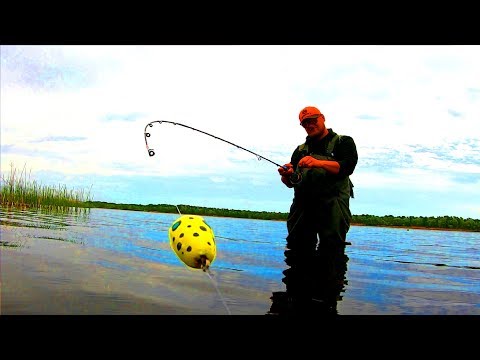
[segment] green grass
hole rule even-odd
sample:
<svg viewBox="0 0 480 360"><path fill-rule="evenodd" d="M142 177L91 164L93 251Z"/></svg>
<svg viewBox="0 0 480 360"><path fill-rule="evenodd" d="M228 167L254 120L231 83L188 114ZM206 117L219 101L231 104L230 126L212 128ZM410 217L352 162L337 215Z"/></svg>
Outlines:
<svg viewBox="0 0 480 360"><path fill-rule="evenodd" d="M67 189L66 185L51 186L39 184L36 180L30 180L31 171L27 172L25 167L20 171L12 164L10 164L10 173L1 175L0 190L2 206L20 208L40 208L53 210L67 208L86 208L85 202L90 201L90 191L85 191L84 189L76 190Z"/></svg>

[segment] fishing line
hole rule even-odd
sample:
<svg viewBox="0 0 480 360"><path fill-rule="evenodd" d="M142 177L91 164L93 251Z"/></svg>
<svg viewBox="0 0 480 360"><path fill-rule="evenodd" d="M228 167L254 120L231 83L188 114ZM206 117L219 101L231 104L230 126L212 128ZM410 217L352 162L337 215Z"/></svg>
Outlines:
<svg viewBox="0 0 480 360"><path fill-rule="evenodd" d="M180 216L182 216L182 215L177 205L175 205Z"/></svg>
<svg viewBox="0 0 480 360"><path fill-rule="evenodd" d="M220 292L218 287L216 283L213 279L209 269L208 269L205 271L208 276L211 280L222 302L224 306L227 311L228 314L231 315L230 309L228 307L221 293Z"/></svg>
<svg viewBox="0 0 480 360"><path fill-rule="evenodd" d="M265 157L243 147L221 138L216 136L200 130L183 124L169 121L161 120L156 120L149 123L145 126L144 134L146 146L149 156L155 156L155 149L149 148L147 139L151 134L147 132L147 127L153 127L153 123L157 122L161 125L163 122L168 123L175 125L179 125L184 127L204 134L232 145L240 149L248 152L256 156L259 160L263 159L279 167L283 167L287 171L287 167L279 164Z"/></svg>

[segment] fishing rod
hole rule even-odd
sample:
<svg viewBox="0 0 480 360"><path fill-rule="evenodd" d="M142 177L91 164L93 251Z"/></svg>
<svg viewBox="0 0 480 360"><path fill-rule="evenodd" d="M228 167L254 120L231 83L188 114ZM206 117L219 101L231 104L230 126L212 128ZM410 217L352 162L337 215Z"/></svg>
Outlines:
<svg viewBox="0 0 480 360"><path fill-rule="evenodd" d="M163 120L156 120L147 124L145 127L144 133L146 146L148 153L151 157L155 155L154 149L149 148L147 138L150 137L150 133L147 132L147 127L153 127L153 123L157 122L161 125L163 122L168 123L175 125L179 125L184 127L204 134L227 143L252 154L256 156L259 160L263 159L279 167L283 167L286 171L288 168L260 155L254 152L243 147L221 138L216 136L200 130L180 123Z"/></svg>

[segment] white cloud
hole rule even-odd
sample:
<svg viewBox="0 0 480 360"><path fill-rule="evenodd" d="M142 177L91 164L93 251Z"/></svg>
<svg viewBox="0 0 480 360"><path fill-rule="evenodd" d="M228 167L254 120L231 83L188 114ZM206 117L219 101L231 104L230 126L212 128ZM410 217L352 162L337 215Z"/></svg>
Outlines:
<svg viewBox="0 0 480 360"><path fill-rule="evenodd" d="M360 158L354 176L361 186L408 186L421 192L430 186L443 191L453 185L452 172L479 174L479 165L472 160L479 156L480 116L480 46L36 46L18 47L2 46L1 115L2 172L8 170L10 161L37 170L61 171L69 174L189 176L198 174L208 176L215 182L222 181L226 173L245 177L255 173L260 174L253 182L263 184L262 176L275 170L274 165L266 161L258 162L254 155L206 135L171 124L154 124L149 144L157 154L153 157L148 156L143 135L144 127L152 120L165 120L182 123L236 144L281 164L288 162L295 147L304 141L305 133L298 123L298 112L306 105L316 105L326 114L327 126L340 133L354 136ZM85 140L37 142L40 138L79 137ZM135 120L127 121L120 118L133 113L139 114ZM370 170L372 164L392 171ZM115 114L121 116L116 120L107 120ZM401 158L414 162L402 165ZM390 153L395 154L395 159L385 158ZM423 153L412 150L423 147Z"/></svg>

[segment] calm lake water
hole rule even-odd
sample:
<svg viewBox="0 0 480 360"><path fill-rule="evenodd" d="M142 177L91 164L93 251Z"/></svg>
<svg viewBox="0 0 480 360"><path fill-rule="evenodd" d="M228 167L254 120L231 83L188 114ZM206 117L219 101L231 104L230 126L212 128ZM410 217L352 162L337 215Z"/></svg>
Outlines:
<svg viewBox="0 0 480 360"><path fill-rule="evenodd" d="M285 291L282 271L286 269L284 259L286 222L203 216L216 234L217 256L208 273L186 267L169 248L168 228L180 215L103 209L91 209L85 212L65 214L26 210L8 210L4 208L0 210L1 232L1 261L2 269L1 314L179 314L264 315L270 310L272 293ZM480 233L466 232L415 230L353 226L348 234L346 285L338 306L338 315L480 315Z"/></svg>

